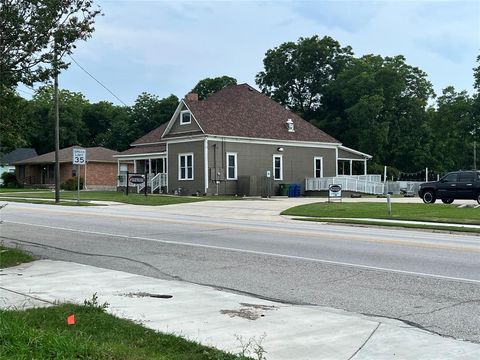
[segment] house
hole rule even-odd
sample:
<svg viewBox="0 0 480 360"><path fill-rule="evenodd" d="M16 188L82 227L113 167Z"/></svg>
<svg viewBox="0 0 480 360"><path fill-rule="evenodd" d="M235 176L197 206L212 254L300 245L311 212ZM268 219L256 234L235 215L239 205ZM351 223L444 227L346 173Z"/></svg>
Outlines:
<svg viewBox="0 0 480 360"><path fill-rule="evenodd" d="M15 173L15 166L11 164L17 161L23 160L32 157L37 156L37 152L32 148L18 148L6 154L0 154L0 176L6 172ZM3 185L3 181L0 177L0 185Z"/></svg>
<svg viewBox="0 0 480 360"><path fill-rule="evenodd" d="M85 148L78 146L73 146L59 150L60 176L60 184L77 175L77 165L72 165L73 155L73 149L76 148L86 149L86 165L79 165L80 177L84 179L84 188L92 190L113 190L116 188L118 169L116 160L113 156L118 152L102 147L95 147ZM17 179L21 184L44 187L50 187L54 186L55 180L54 170L55 164L55 151L15 162Z"/></svg>
<svg viewBox="0 0 480 360"><path fill-rule="evenodd" d="M247 84L226 87L203 101L198 101L198 95L191 93L181 100L170 121L153 130L131 144L131 148L115 156L122 175L129 163L134 162L134 172L147 174L151 192L160 189L169 193L188 194L208 194L271 195L277 193L281 184L297 183L304 184L306 178L334 177L339 173L338 165L341 161L349 163L351 172L353 162L361 162L365 175L367 161L371 156L343 146L340 142Z"/></svg>

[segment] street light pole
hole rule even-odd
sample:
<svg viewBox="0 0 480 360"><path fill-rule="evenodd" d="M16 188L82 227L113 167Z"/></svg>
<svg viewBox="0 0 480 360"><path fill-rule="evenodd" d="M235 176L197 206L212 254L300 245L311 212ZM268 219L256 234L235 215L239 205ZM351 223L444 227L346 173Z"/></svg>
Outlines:
<svg viewBox="0 0 480 360"><path fill-rule="evenodd" d="M474 170L477 170L477 166L476 153L476 140L474 140L473 147L474 153L473 151L474 161Z"/></svg>
<svg viewBox="0 0 480 360"><path fill-rule="evenodd" d="M55 134L55 188L55 203L60 203L60 175L59 152L59 110L58 87L58 55L56 41L54 47L54 57L55 55L54 64L54 112Z"/></svg>

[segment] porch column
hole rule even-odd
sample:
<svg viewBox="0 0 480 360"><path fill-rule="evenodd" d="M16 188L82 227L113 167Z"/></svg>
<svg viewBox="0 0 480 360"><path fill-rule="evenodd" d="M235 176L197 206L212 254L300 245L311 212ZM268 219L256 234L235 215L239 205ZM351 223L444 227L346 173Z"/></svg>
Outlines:
<svg viewBox="0 0 480 360"><path fill-rule="evenodd" d="M353 170L352 172L353 168L353 160L349 160L350 168L350 176L354 175L353 174Z"/></svg>
<svg viewBox="0 0 480 360"><path fill-rule="evenodd" d="M365 157L364 162L364 175L367 175L367 160Z"/></svg>
<svg viewBox="0 0 480 360"><path fill-rule="evenodd" d="M134 170L133 168L135 174L137 171L137 160L134 160Z"/></svg>

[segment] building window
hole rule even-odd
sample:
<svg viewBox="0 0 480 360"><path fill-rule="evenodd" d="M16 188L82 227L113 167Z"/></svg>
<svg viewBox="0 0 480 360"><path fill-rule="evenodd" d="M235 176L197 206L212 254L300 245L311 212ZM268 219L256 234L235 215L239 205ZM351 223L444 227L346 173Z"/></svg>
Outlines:
<svg viewBox="0 0 480 360"><path fill-rule="evenodd" d="M323 157L314 157L314 178L322 178L323 176Z"/></svg>
<svg viewBox="0 0 480 360"><path fill-rule="evenodd" d="M191 114L189 110L184 110L180 112L180 125L184 125L192 123L191 122Z"/></svg>
<svg viewBox="0 0 480 360"><path fill-rule="evenodd" d="M77 172L75 168L73 168L72 171L72 177L76 177L77 176Z"/></svg>
<svg viewBox="0 0 480 360"><path fill-rule="evenodd" d="M228 153L226 154L227 160L227 180L237 180L237 153Z"/></svg>
<svg viewBox="0 0 480 360"><path fill-rule="evenodd" d="M178 179L181 180L193 180L194 178L193 165L193 153L188 153L190 154L179 154L178 156L179 166L179 170Z"/></svg>
<svg viewBox="0 0 480 360"><path fill-rule="evenodd" d="M283 180L283 155L273 155L273 166L274 180Z"/></svg>

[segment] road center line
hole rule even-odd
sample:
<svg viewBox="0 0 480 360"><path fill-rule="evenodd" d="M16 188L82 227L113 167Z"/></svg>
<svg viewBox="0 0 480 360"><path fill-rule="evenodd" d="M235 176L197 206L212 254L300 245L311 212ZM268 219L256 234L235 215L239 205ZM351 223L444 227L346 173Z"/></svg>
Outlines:
<svg viewBox="0 0 480 360"><path fill-rule="evenodd" d="M307 261L342 266L360 268L362 269L398 273L413 276L421 276L448 280L475 283L480 285L480 280L454 277L418 272L395 269L336 261L283 254L243 249L196 243L192 243L159 239L111 233L105 233L101 232L68 228L19 222L7 221L3 222L13 224L30 226L81 233L95 235L116 237L126 239L132 239L157 242L167 244L184 246L210 249L237 252L241 253L267 256Z"/></svg>

